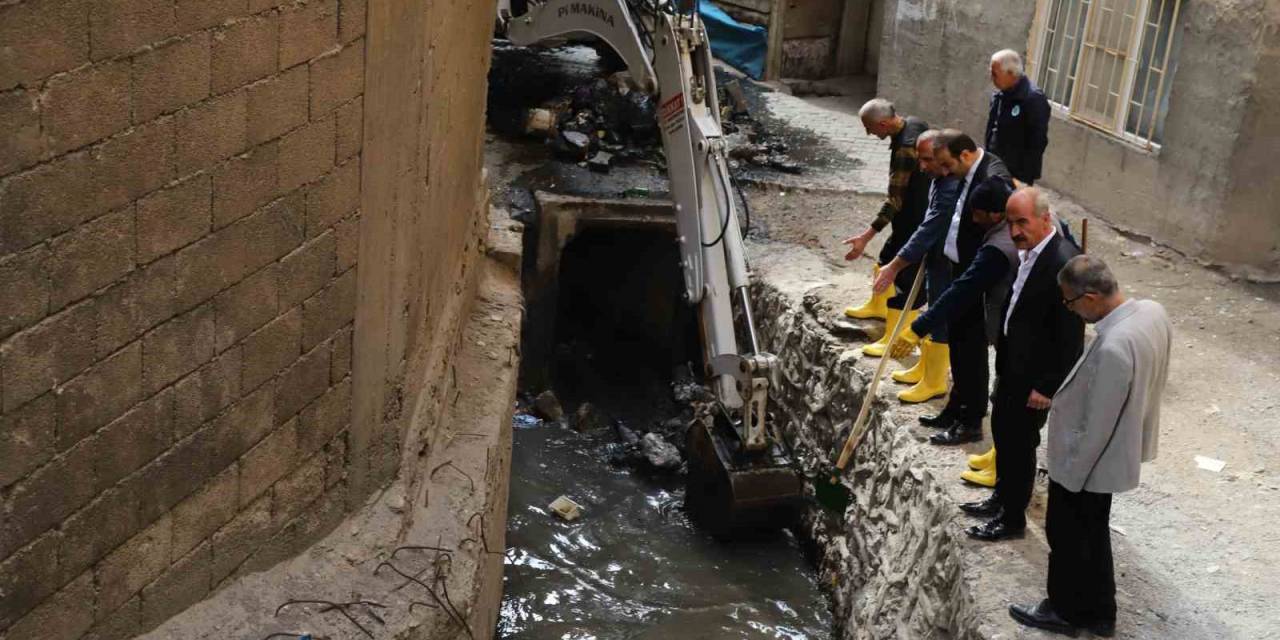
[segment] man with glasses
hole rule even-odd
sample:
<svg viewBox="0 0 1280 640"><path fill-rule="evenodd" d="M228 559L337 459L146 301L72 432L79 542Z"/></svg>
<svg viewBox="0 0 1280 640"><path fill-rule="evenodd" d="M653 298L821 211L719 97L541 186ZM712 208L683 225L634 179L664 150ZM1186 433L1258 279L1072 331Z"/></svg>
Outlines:
<svg viewBox="0 0 1280 640"><path fill-rule="evenodd" d="M1106 638L1114 635L1116 612L1114 572L1110 542L1109 518L1112 494L1136 488L1142 463L1154 459L1157 446L1160 401L1167 379L1172 330L1163 306L1151 300L1126 300L1108 266L1098 258L1082 255L1071 259L1057 276L1062 304L1087 322L1095 324L1097 336L1057 390L1048 422L1049 497L1045 528L1050 549L1047 586L1048 598L1033 606L1011 605L1009 614L1022 624L1074 636L1079 627Z"/></svg>

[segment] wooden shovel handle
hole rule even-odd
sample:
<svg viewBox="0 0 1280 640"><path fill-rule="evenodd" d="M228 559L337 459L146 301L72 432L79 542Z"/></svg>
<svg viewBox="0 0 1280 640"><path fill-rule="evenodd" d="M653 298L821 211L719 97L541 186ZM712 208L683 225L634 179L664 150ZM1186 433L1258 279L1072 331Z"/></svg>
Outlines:
<svg viewBox="0 0 1280 640"><path fill-rule="evenodd" d="M875 375L867 389L858 415L838 459L836 466L836 473L843 471L866 431L871 407L877 392L880 381L890 359L891 348L906 322L909 310L913 308L923 281L926 265L920 263L905 305L904 310L891 330L887 346L882 355Z"/></svg>

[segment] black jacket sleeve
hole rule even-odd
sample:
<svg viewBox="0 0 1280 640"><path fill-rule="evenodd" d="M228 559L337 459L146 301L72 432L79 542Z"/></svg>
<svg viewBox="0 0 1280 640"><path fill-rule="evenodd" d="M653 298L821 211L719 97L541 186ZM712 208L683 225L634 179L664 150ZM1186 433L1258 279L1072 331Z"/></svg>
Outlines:
<svg viewBox="0 0 1280 640"><path fill-rule="evenodd" d="M1061 385L1065 377L1082 353L1084 334L1084 324L1082 319L1061 303L1052 305L1046 320L1048 330L1043 343L1049 348L1044 358L1037 358L1031 377L1032 388L1046 397L1052 397ZM1070 250L1064 253L1063 263L1078 251Z"/></svg>
<svg viewBox="0 0 1280 640"><path fill-rule="evenodd" d="M1029 127L1024 171L1025 175L1018 177L1027 182L1034 182L1040 179L1042 171L1043 155L1048 145L1048 130L1051 111L1047 97L1042 93L1037 91L1028 96L1026 101L1027 115Z"/></svg>
<svg viewBox="0 0 1280 640"><path fill-rule="evenodd" d="M982 246L969 267L944 292L937 301L933 304L912 323L911 328L915 334L922 337L930 333L937 327L953 318L958 317L975 304L980 304L986 291L1003 279L1011 266L1008 259L1000 250L990 246Z"/></svg>

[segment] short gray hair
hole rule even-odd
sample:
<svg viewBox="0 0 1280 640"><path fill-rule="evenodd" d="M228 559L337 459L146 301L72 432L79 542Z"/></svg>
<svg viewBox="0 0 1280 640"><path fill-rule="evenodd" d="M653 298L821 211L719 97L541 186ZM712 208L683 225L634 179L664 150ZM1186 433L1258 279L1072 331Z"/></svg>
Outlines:
<svg viewBox="0 0 1280 640"><path fill-rule="evenodd" d="M923 144L928 144L932 150L938 143L942 133L939 129L928 129L917 137L916 145L918 147Z"/></svg>
<svg viewBox="0 0 1280 640"><path fill-rule="evenodd" d="M1083 254L1071 258L1059 272L1057 278L1059 285L1065 285L1077 294L1094 293L1104 296L1112 296L1118 289L1118 283L1114 275L1105 262L1099 258L1087 254Z"/></svg>
<svg viewBox="0 0 1280 640"><path fill-rule="evenodd" d="M991 62L998 65L999 69L1004 72L1012 72L1021 77L1024 72L1022 59L1019 53L1011 49L1004 49L993 54L991 58Z"/></svg>
<svg viewBox="0 0 1280 640"><path fill-rule="evenodd" d="M893 118L896 114L895 108L892 102L882 98L875 98L868 101L860 108L859 113L860 118L865 121L880 122Z"/></svg>
<svg viewBox="0 0 1280 640"><path fill-rule="evenodd" d="M1034 205L1034 212L1037 216L1042 217L1051 216L1051 209L1049 199L1046 192L1034 186L1029 187L1025 186L1015 190L1014 194L1025 192L1032 198Z"/></svg>

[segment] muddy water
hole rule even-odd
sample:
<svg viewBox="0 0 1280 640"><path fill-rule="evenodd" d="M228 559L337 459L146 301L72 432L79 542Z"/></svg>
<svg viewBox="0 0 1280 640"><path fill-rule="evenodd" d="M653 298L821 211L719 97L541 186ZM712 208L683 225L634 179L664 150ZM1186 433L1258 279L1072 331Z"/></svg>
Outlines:
<svg viewBox="0 0 1280 640"><path fill-rule="evenodd" d="M826 601L794 537L788 531L761 541L720 543L697 529L682 510L683 480L674 478L654 478L606 462L616 442L610 430L581 434L553 423L528 427L518 422L514 439L505 592L498 634L506 638L829 638L833 624ZM582 518L569 524L547 513L545 506L563 493L584 506Z"/></svg>

